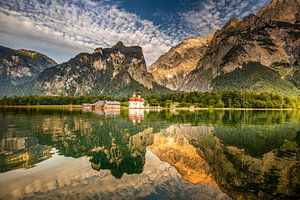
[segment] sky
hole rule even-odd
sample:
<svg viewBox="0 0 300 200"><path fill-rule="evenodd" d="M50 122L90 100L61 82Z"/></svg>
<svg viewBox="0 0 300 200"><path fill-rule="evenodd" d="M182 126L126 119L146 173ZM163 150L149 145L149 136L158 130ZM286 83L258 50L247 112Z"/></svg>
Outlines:
<svg viewBox="0 0 300 200"><path fill-rule="evenodd" d="M35 50L45 54L57 61L59 63L67 61L81 52L91 52L98 47L110 47L120 41L129 46L137 45L142 47L148 65L152 64L157 58L184 39L191 37L201 37L214 32L222 27L230 18L242 18L252 13L256 13L263 7L270 3L270 0L0 0L0 45L17 49L21 48Z"/></svg>

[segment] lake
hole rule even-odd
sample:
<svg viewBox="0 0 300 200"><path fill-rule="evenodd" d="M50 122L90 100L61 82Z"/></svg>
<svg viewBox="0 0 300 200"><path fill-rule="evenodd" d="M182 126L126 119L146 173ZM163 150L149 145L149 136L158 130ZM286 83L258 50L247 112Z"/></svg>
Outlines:
<svg viewBox="0 0 300 200"><path fill-rule="evenodd" d="M300 199L300 111L294 111L187 111L166 110L160 111L134 110L104 110L90 111L54 109L40 109L0 108L0 199Z"/></svg>

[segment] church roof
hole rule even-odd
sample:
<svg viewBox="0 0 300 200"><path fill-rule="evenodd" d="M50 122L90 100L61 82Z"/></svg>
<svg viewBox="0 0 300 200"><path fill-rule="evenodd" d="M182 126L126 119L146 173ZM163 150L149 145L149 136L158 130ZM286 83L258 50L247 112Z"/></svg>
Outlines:
<svg viewBox="0 0 300 200"><path fill-rule="evenodd" d="M143 99L139 97L132 97L128 100L130 101L139 102L143 102Z"/></svg>
<svg viewBox="0 0 300 200"><path fill-rule="evenodd" d="M133 94L133 95L129 100L129 102L143 102L144 100L145 99L141 98L140 93L139 91L137 96L135 91Z"/></svg>

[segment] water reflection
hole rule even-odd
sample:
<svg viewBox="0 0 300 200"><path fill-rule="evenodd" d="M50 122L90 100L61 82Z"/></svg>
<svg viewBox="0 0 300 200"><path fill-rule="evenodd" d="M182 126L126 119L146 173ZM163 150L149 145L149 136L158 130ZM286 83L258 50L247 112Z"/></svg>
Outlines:
<svg viewBox="0 0 300 200"><path fill-rule="evenodd" d="M145 114L143 114L147 111L144 109L129 109L129 115L128 115L130 120L132 121L133 125L140 125L142 120L144 119Z"/></svg>
<svg viewBox="0 0 300 200"><path fill-rule="evenodd" d="M188 125L171 125L171 126L154 135L154 141L152 145L147 148L160 158L160 160L164 161L176 167L178 171L182 176L182 178L189 182L195 184L202 183L213 185L217 185L210 171L208 163L205 160L202 153L189 143L189 140L186 136L187 132L189 135L200 134L207 134L211 133L211 127L192 127Z"/></svg>
<svg viewBox="0 0 300 200"><path fill-rule="evenodd" d="M120 115L120 110L118 109L104 109L106 110L102 109L96 109L92 111L94 112L94 113L98 115L103 115L107 116L114 115Z"/></svg>
<svg viewBox="0 0 300 200"><path fill-rule="evenodd" d="M29 168L33 167L38 163L51 157L51 153L50 152L51 148L49 146L43 145L38 144L38 140L33 137L15 137L13 138L2 138L0 145L0 172L5 172L13 169L22 168Z"/></svg>
<svg viewBox="0 0 300 200"><path fill-rule="evenodd" d="M114 138L111 133L111 143L101 146L93 147L90 154L91 158L90 161L92 164L93 169L99 170L102 169L109 169L114 177L118 178L122 177L124 173L129 174L138 174L143 171L143 167L145 163L145 155L147 146L152 143L151 135L152 129L150 128L130 137L129 134L125 134L121 139Z"/></svg>
<svg viewBox="0 0 300 200"><path fill-rule="evenodd" d="M52 170L51 165L66 165L60 169L70 178L63 183L44 189L43 192L31 189L24 193L20 192L20 196L33 198L33 192L41 192L35 198L41 197L53 190L62 192L66 195L70 195L75 187L70 185L74 180L77 185L86 185L85 190L76 188L83 196L87 195L87 191L92 190L90 198L97 198L112 197L112 192L119 195L129 195L128 191L123 191L126 186L131 189L130 177L147 181L148 185L139 185L139 191L148 190L147 194L138 193L131 198L179 198L199 199L199 194L204 199L218 198L223 199L230 197L239 199L256 198L264 199L283 198L299 198L300 184L299 148L300 134L299 111L197 111L193 112L179 111L148 112L143 110L122 110L118 112L100 111L95 112L39 110L6 110L0 112L0 134L1 139L0 148L1 169L0 180L0 186L11 184L11 190L1 190L0 194L8 196L19 188L26 187L11 177L18 177L26 182L24 177L27 171L19 172L12 169L25 168L30 168L40 182L46 184L52 181L62 181L58 175L54 177L42 177L37 174ZM118 184L122 182L122 189L117 192L114 186L102 190L96 189L91 185L99 182L98 176L101 176L102 184ZM80 165L78 169L66 164L69 160L75 166ZM154 165L149 166L149 160L156 160ZM153 172L155 178L145 178ZM75 181L73 176L84 176ZM193 192L182 192L189 187ZM53 154L53 147L58 152ZM68 184L69 190L63 187ZM176 187L180 192L175 192Z"/></svg>

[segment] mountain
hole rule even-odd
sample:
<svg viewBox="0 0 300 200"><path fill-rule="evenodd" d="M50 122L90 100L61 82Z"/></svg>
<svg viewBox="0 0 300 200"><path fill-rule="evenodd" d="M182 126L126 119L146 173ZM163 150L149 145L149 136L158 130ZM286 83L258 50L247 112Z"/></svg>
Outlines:
<svg viewBox="0 0 300 200"><path fill-rule="evenodd" d="M262 91L266 91L272 93L278 93L287 95L291 95L293 96L299 94L299 90L290 82L282 78L282 77L278 72L274 70L269 67L264 66L259 63L255 62L248 62L241 67L237 69L230 73L226 73L222 75L217 77L212 81L213 89L214 91L231 90L245 90Z"/></svg>
<svg viewBox="0 0 300 200"><path fill-rule="evenodd" d="M55 96L103 95L121 95L130 94L134 91L140 91L144 93L167 91L169 90L157 84L151 74L147 72L146 64L142 50L142 48L137 46L127 47L121 42L119 42L111 48L96 48L92 54L85 53L81 53L67 62L55 66L45 70L31 83L26 85L19 89L18 94L26 95L33 94Z"/></svg>
<svg viewBox="0 0 300 200"><path fill-rule="evenodd" d="M300 12L299 1L297 0L273 0L269 5L259 11L257 14L260 18L267 20L271 20L284 21L292 23L299 23L300 21Z"/></svg>
<svg viewBox="0 0 300 200"><path fill-rule="evenodd" d="M40 53L23 49L17 50L11 49L6 47L0 46L0 95L7 95L12 89L21 84L32 81L34 79L44 70L52 66L56 65L56 62L48 57Z"/></svg>
<svg viewBox="0 0 300 200"><path fill-rule="evenodd" d="M68 61L58 65L52 60L44 55L37 52L25 50L14 50L0 46L0 96L9 95L48 95L52 96L95 95L126 95L138 90L146 94L164 92L172 90L187 91L252 90L259 92L265 91L279 94L298 96L300 92L300 4L299 0L273 0L269 5L262 9L255 15L250 15L241 20L235 19L230 20L221 30L216 31L214 35L203 38L193 38L187 39L172 48L147 69L143 53L141 47L136 46L126 47L121 41L111 48L96 48L93 53L81 53Z"/></svg>
<svg viewBox="0 0 300 200"><path fill-rule="evenodd" d="M180 90L189 91L205 91L229 89L234 89L266 91L296 95L299 94L299 85L300 41L299 36L300 32L299 15L300 2L297 0L273 0L269 5L264 8L256 15L249 15L242 20L232 19L220 30L215 33L205 53L195 69L188 74L180 87ZM261 78L255 80L248 78L254 74L258 74ZM283 86L277 89L274 84L280 82ZM238 77L233 80L229 77ZM258 87L258 85L266 85L263 87Z"/></svg>
<svg viewBox="0 0 300 200"><path fill-rule="evenodd" d="M148 68L148 71L153 74L156 81L160 84L168 88L173 90L177 90L181 84L186 75L193 70L196 66L198 62L202 57L206 50L209 42L211 41L212 37L210 34L207 38L190 38L183 41L174 47L170 49L167 53L159 57L157 61Z"/></svg>

